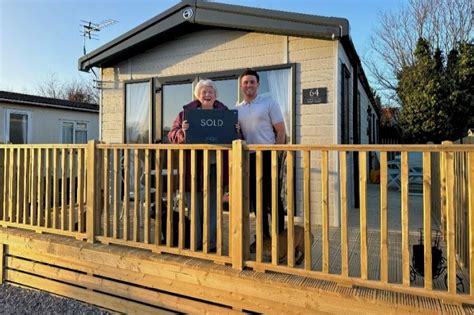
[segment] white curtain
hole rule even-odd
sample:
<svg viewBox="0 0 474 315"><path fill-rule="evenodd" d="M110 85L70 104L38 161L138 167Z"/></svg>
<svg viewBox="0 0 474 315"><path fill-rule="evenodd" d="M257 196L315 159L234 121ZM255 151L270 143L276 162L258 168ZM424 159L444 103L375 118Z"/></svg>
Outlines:
<svg viewBox="0 0 474 315"><path fill-rule="evenodd" d="M150 139L149 133L150 129L149 123L150 97L150 86L149 82L145 82L141 83L130 83L126 85L126 143L149 143Z"/></svg>
<svg viewBox="0 0 474 315"><path fill-rule="evenodd" d="M279 70L272 70L266 72L270 93L273 99L279 104L285 121L286 131L287 135L291 137L291 118L289 94L289 87L290 69L281 69Z"/></svg>
<svg viewBox="0 0 474 315"><path fill-rule="evenodd" d="M150 109L150 82L142 82L140 83L130 83L126 85L126 111L125 115L126 127L126 143L150 143L150 137L149 113ZM134 173L133 169L134 165L134 154L133 150L129 150L129 159L130 165L129 172L130 180L129 184L130 192L130 197L140 198L140 196L134 196ZM140 168L142 166L142 161L139 161ZM138 173L142 173L140 169Z"/></svg>

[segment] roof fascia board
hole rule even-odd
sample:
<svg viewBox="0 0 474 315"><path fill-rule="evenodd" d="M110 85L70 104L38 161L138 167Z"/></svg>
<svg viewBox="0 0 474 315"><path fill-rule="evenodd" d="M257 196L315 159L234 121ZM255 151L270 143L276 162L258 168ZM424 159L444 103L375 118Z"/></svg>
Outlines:
<svg viewBox="0 0 474 315"><path fill-rule="evenodd" d="M280 20L297 22L301 24L310 24L324 26L334 27L338 28L337 37L349 35L349 21L344 18L319 16L293 12L288 12L258 8L240 6L236 5L218 3L199 0L196 0L196 9L207 9L216 12L227 12L250 16L269 18L273 20ZM236 24L243 24L241 22Z"/></svg>
<svg viewBox="0 0 474 315"><path fill-rule="evenodd" d="M245 30L250 31L269 33L300 36L305 37L314 37L328 39L332 39L339 38L340 31L339 27L318 25L287 20L282 20L273 18L236 13L211 10L198 8L195 15L195 23L204 25Z"/></svg>

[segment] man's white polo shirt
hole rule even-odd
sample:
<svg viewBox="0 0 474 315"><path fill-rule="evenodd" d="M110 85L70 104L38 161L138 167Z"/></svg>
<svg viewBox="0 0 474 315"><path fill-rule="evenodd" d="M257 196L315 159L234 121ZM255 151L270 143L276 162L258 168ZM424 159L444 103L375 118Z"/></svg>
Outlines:
<svg viewBox="0 0 474 315"><path fill-rule="evenodd" d="M275 134L273 129L273 125L284 121L280 108L277 102L271 98L258 95L255 99L249 103L243 101L235 107L238 111L238 118L245 141L249 144L275 144Z"/></svg>

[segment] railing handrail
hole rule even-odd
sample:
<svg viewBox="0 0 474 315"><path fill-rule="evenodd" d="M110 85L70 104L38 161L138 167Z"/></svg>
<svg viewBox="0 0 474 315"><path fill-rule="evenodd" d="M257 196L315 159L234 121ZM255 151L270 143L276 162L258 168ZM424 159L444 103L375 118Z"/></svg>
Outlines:
<svg viewBox="0 0 474 315"><path fill-rule="evenodd" d="M87 146L87 144L0 144L0 149L85 149Z"/></svg>
<svg viewBox="0 0 474 315"><path fill-rule="evenodd" d="M211 144L151 144L97 144L97 149L160 149L165 150L169 149L176 150L193 150L191 149L200 150L225 150L229 151L232 149L232 145L220 144L213 145Z"/></svg>

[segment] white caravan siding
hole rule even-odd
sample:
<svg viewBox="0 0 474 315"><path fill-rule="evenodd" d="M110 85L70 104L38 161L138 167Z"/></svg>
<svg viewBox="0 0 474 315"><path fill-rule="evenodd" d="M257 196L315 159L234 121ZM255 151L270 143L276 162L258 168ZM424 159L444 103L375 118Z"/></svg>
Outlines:
<svg viewBox="0 0 474 315"><path fill-rule="evenodd" d="M68 121L83 122L87 123L88 128L87 132L88 140L98 139L99 131L99 117L98 113L85 112L72 110L67 110L41 107L39 106L32 106L18 105L7 103L0 103L0 143L5 143L6 114L8 109L18 110L31 113L31 127L32 131L31 136L31 144L52 144L61 143L62 131L62 121Z"/></svg>

